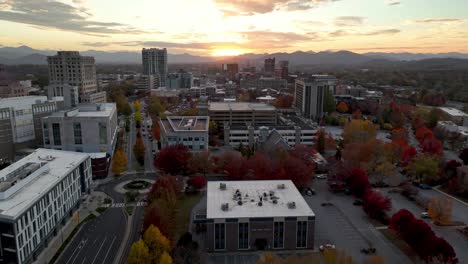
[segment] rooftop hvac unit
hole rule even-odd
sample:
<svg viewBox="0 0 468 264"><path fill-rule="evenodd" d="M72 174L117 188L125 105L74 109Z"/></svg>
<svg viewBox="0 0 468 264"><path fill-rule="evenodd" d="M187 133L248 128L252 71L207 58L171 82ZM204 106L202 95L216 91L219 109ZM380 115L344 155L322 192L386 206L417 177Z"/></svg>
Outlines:
<svg viewBox="0 0 468 264"><path fill-rule="evenodd" d="M220 189L222 190L226 190L226 184L224 183L220 183Z"/></svg>
<svg viewBox="0 0 468 264"><path fill-rule="evenodd" d="M296 207L296 206L295 202L288 202L287 205L289 209L295 209Z"/></svg>
<svg viewBox="0 0 468 264"><path fill-rule="evenodd" d="M281 190L284 189L285 189L285 184L279 184L278 183L277 188Z"/></svg>
<svg viewBox="0 0 468 264"><path fill-rule="evenodd" d="M229 204L227 203L223 203L221 206L222 211L228 211L229 209Z"/></svg>

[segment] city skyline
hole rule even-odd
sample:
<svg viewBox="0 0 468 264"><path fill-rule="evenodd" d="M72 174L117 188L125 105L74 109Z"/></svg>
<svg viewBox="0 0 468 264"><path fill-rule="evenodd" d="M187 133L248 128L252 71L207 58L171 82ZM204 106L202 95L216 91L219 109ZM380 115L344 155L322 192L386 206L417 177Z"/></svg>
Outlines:
<svg viewBox="0 0 468 264"><path fill-rule="evenodd" d="M468 16L464 11L468 7L468 3L458 0L443 1L439 0L416 0L412 1L382 0L269 0L249 1L203 0L195 1L181 0L168 2L160 0L154 1L105 1L94 2L83 0L52 1L2 0L0 4L0 24L3 30L0 40L0 46L15 46L26 45L40 49L72 50L137 51L144 47L167 48L170 53L188 53L196 55L227 56L248 53L278 52L338 50L348 50L359 53L374 51L385 52L468 52L468 48L463 45L468 39Z"/></svg>

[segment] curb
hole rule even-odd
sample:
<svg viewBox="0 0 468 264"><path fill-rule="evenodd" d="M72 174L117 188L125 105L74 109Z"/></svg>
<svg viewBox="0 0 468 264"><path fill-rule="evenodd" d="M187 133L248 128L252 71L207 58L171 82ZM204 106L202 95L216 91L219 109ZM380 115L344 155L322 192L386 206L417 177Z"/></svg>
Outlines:
<svg viewBox="0 0 468 264"><path fill-rule="evenodd" d="M453 196L439 189L440 186L436 186L438 187L432 188L436 191L448 197L450 197L450 198L459 202L466 206L468 206L468 203L465 202L461 200L460 199Z"/></svg>

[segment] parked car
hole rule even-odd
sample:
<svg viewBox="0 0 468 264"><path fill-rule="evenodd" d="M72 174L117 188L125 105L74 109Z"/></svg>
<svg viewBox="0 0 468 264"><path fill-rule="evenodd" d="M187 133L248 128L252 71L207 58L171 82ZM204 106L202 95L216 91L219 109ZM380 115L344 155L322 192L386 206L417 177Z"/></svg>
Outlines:
<svg viewBox="0 0 468 264"><path fill-rule="evenodd" d="M305 195L311 196L316 194L315 190L310 188L307 188L305 193L307 194Z"/></svg>
<svg viewBox="0 0 468 264"><path fill-rule="evenodd" d="M355 200L353 203L353 205L358 206L363 205L363 201L361 200Z"/></svg>
<svg viewBox="0 0 468 264"><path fill-rule="evenodd" d="M317 174L316 177L318 179L327 179L327 175L325 174Z"/></svg>
<svg viewBox="0 0 468 264"><path fill-rule="evenodd" d="M422 212L421 214L421 218L427 219L431 217L430 216L428 212Z"/></svg>
<svg viewBox="0 0 468 264"><path fill-rule="evenodd" d="M419 186L417 186L421 189L426 190L432 189L432 187L426 184L419 184Z"/></svg>
<svg viewBox="0 0 468 264"><path fill-rule="evenodd" d="M322 253L325 249L332 250L333 250L337 247L333 244L327 243L328 244L323 244L319 246L319 249Z"/></svg>

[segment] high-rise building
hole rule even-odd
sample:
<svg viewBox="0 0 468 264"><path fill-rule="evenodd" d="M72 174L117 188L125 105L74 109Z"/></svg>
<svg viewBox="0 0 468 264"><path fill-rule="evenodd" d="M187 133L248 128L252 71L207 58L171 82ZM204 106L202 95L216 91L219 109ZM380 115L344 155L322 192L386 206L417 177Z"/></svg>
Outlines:
<svg viewBox="0 0 468 264"><path fill-rule="evenodd" d="M323 117L323 107L325 91L327 89L331 91L333 90L334 84L336 81L335 77L327 75L312 75L311 77L302 79L296 79L295 86L295 93L294 104L297 109L300 110L303 116L314 120L319 119Z"/></svg>
<svg viewBox="0 0 468 264"><path fill-rule="evenodd" d="M0 98L4 98L15 97L24 96L28 95L28 87L26 86L20 81L15 80L10 74L8 74L5 68L1 63L0 65Z"/></svg>
<svg viewBox="0 0 468 264"><path fill-rule="evenodd" d="M193 74L189 72L186 72L182 70L177 71L179 72L168 74L166 82L166 88L171 89L190 89L193 85Z"/></svg>
<svg viewBox="0 0 468 264"><path fill-rule="evenodd" d="M274 73L275 71L275 58L267 58L266 60L265 58L264 65L264 72L270 73Z"/></svg>
<svg viewBox="0 0 468 264"><path fill-rule="evenodd" d="M239 65L236 63L233 63L229 64L224 64L222 65L222 69L223 71L230 80L234 80L239 72Z"/></svg>
<svg viewBox="0 0 468 264"><path fill-rule="evenodd" d="M47 57L49 74L49 80L48 93L49 97L62 96L68 93L66 85L73 87L78 87L79 97L79 102L90 102L90 95L96 93L97 93L97 85L95 61L94 57L86 56L81 56L78 51L59 51L56 55Z"/></svg>
<svg viewBox="0 0 468 264"><path fill-rule="evenodd" d="M278 70L279 75L276 77L278 77L282 79L287 80L289 75L289 61L280 61L279 64L279 72Z"/></svg>
<svg viewBox="0 0 468 264"><path fill-rule="evenodd" d="M159 87L166 87L166 79L168 70L167 63L167 50L165 49L149 48L151 49L142 48L142 55L143 75L158 75L159 81Z"/></svg>
<svg viewBox="0 0 468 264"><path fill-rule="evenodd" d="M79 217L76 212L81 203L82 196L90 192L91 178L91 162L88 154L64 151L44 149L36 149L33 153L0 171L0 224L1 236L0 251L1 263L33 263L50 242L71 219Z"/></svg>

